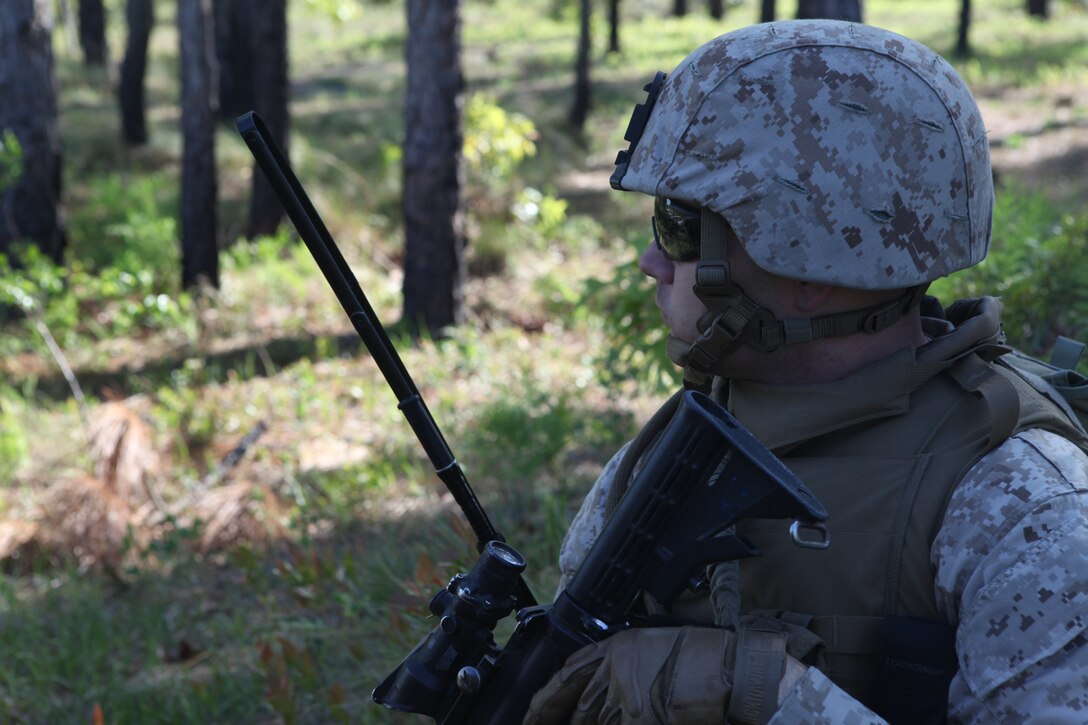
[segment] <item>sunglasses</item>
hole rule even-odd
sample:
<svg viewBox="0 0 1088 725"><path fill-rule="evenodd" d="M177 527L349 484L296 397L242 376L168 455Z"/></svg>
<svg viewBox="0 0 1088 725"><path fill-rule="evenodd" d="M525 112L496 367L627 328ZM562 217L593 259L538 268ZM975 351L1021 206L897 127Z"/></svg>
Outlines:
<svg viewBox="0 0 1088 725"><path fill-rule="evenodd" d="M674 262L685 262L698 260L700 256L700 236L701 214L699 209L681 204L669 198L657 196L655 200L654 214L651 220L655 243L667 259Z"/></svg>

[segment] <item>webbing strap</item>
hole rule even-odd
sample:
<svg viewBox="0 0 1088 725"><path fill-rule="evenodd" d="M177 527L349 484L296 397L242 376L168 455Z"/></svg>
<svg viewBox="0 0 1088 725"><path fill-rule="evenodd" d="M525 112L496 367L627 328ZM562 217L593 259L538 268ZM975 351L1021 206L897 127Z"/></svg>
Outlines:
<svg viewBox="0 0 1088 725"><path fill-rule="evenodd" d="M785 344L795 344L822 338L839 337L861 332L873 333L888 328L921 302L928 284L918 286L893 299L860 309L825 315L813 318L777 319L772 311L758 304L731 280L726 254L729 229L725 218L702 206L700 222L700 260L696 268L695 293L709 311L697 322L701 335L682 356L686 369L693 371L692 382L698 385L705 383L706 376L713 374L715 363L744 342L762 352L770 352Z"/></svg>
<svg viewBox="0 0 1088 725"><path fill-rule="evenodd" d="M762 725L768 722L777 709L778 689L785 670L786 646L786 635L781 632L749 628L741 628L738 634L732 691L727 711L728 722L744 725Z"/></svg>
<svg viewBox="0 0 1088 725"><path fill-rule="evenodd" d="M700 259L706 261L722 261L726 260L727 226L723 217L704 206L701 210L700 229Z"/></svg>
<svg viewBox="0 0 1088 725"><path fill-rule="evenodd" d="M667 400L650 419L636 436L629 447L614 475L608 494L605 509L605 519L610 519L626 492L633 477L635 466L657 437L673 418L680 404L684 390L680 390Z"/></svg>
<svg viewBox="0 0 1088 725"><path fill-rule="evenodd" d="M876 616L851 616L829 615L813 617L808 628L823 640L826 648L831 651L846 654L874 654L878 652L881 633L881 627L884 617Z"/></svg>
<svg viewBox="0 0 1088 725"><path fill-rule="evenodd" d="M697 323L702 333L686 355L687 364L704 373L712 373L714 362L744 342L762 352L770 352L785 344L794 344L823 338L844 336L861 332L875 333L895 323L917 304L924 292L925 286L913 288L893 300L858 310L831 314L809 319L778 320L769 309L760 306L729 281L721 286L704 284L721 270L728 274L728 266L699 263L696 292L709 310ZM715 289L721 289L720 294L714 294Z"/></svg>
<svg viewBox="0 0 1088 725"><path fill-rule="evenodd" d="M1075 370L1080 360L1088 347L1085 343L1070 339L1060 335L1055 342L1050 361L1051 365L1062 370Z"/></svg>
<svg viewBox="0 0 1088 725"><path fill-rule="evenodd" d="M968 355L960 360L949 370L949 374L964 390L976 393L982 397L991 411L992 423L988 448L992 449L1011 436L1016 427L1020 414L1020 396L1014 385L975 355Z"/></svg>

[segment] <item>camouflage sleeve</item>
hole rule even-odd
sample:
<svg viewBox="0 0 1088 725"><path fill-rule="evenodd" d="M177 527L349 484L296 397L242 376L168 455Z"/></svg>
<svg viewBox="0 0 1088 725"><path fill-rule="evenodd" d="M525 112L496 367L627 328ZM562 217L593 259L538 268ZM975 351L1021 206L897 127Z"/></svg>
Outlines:
<svg viewBox="0 0 1088 725"><path fill-rule="evenodd" d="M957 639L960 667L950 689L949 721L975 723L1010 722L1085 722L1088 717L1088 457L1063 437L1031 429L1011 438L974 465L955 491L932 550L938 601L952 622L958 622Z"/></svg>
<svg viewBox="0 0 1088 725"><path fill-rule="evenodd" d="M612 458L606 465L587 495L566 534L561 545L559 557L560 579L556 594L564 590L605 525L605 509L614 476L631 443L627 442Z"/></svg>
<svg viewBox="0 0 1088 725"><path fill-rule="evenodd" d="M809 668L792 690L769 721L767 725L887 725L885 721L835 685L817 669Z"/></svg>
<svg viewBox="0 0 1088 725"><path fill-rule="evenodd" d="M1088 722L1088 457L1065 438L1039 430L1028 430L1010 439L975 464L954 492L932 551L938 601L952 622L956 622L960 669L954 679L949 694L949 722L962 723ZM810 668L782 705L770 723L881 723L885 722L844 693L816 669Z"/></svg>

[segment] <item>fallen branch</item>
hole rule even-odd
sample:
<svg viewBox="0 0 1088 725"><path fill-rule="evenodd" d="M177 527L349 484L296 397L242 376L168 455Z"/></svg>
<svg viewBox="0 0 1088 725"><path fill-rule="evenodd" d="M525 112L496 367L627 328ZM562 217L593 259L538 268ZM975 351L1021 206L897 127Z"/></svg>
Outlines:
<svg viewBox="0 0 1088 725"><path fill-rule="evenodd" d="M85 431L88 426L89 420L87 403L81 387L63 352L59 346L40 313L34 313L35 327L44 340L50 352L60 368L79 406L80 413Z"/></svg>
<svg viewBox="0 0 1088 725"><path fill-rule="evenodd" d="M241 460L250 447L254 444L267 429L266 421L262 420L257 423L254 429L243 438L222 460L217 467L203 478L199 486L200 491L219 485L226 476Z"/></svg>

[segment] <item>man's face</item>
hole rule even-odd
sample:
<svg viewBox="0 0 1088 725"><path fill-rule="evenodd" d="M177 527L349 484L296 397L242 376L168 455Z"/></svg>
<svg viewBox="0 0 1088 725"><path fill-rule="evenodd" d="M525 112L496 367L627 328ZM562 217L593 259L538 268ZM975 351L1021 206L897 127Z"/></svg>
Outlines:
<svg viewBox="0 0 1088 725"><path fill-rule="evenodd" d="M655 242L651 242L640 258L639 270L656 281L656 303L671 334L689 344L701 336L696 322L708 311L694 291L697 261L671 261ZM758 304L764 305L779 317L807 317L804 312L791 307L787 302L791 297L790 284L798 284L769 273L759 268L737 243L727 243L726 257L729 264L731 280ZM741 345L717 362L717 372L727 377L760 380L767 376L772 362L784 354L781 349L773 353L762 353L746 345Z"/></svg>
<svg viewBox="0 0 1088 725"><path fill-rule="evenodd" d="M697 322L708 310L694 292L697 261L671 261L656 243L651 242L639 260L639 270L656 281L656 302L667 325L675 336L689 343L700 337ZM758 304L765 306L780 317L797 316L797 312L783 302L789 298L789 281L766 272L758 267L737 243L727 244L726 258L729 265L731 281L740 287Z"/></svg>
<svg viewBox="0 0 1088 725"><path fill-rule="evenodd" d="M675 262L668 259L656 243L651 242L639 260L639 268L642 273L656 281L656 304L660 310L663 318L673 335L688 343L694 342L700 335L696 322L708 310L693 292L697 262Z"/></svg>

